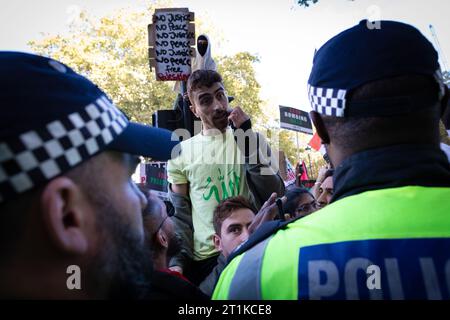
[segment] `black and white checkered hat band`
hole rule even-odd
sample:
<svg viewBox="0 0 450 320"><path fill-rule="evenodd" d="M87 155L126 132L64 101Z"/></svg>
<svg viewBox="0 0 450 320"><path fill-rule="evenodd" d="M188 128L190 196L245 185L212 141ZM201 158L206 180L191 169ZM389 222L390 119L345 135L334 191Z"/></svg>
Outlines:
<svg viewBox="0 0 450 320"><path fill-rule="evenodd" d="M28 131L6 142L0 142L0 203L14 195L22 193L42 183L67 171L95 154L116 138L128 126L128 120L125 115L104 96L102 96L79 112L72 113L66 118L50 122L39 130Z"/></svg>
<svg viewBox="0 0 450 320"><path fill-rule="evenodd" d="M316 87L308 85L308 97L310 101L312 109L317 112L324 115L338 117L344 117L344 111L346 107L346 98L347 90L343 89L326 88ZM439 86L439 100L443 97L445 93L445 86L442 75L441 71L439 69L433 75L435 80Z"/></svg>
<svg viewBox="0 0 450 320"><path fill-rule="evenodd" d="M308 84L308 96L313 110L321 114L330 116L339 117L344 117L344 112L346 104L346 96L347 90L341 89L325 88L315 87Z"/></svg>

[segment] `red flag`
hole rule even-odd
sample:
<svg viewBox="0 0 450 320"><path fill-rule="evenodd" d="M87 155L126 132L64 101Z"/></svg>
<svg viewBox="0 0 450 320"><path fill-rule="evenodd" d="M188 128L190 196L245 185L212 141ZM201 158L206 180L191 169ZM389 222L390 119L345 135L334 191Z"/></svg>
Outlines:
<svg viewBox="0 0 450 320"><path fill-rule="evenodd" d="M302 167L303 171L302 174L300 178L301 181L308 180L309 180L307 169L304 161L302 161Z"/></svg>
<svg viewBox="0 0 450 320"><path fill-rule="evenodd" d="M321 146L321 140L317 133L317 131L313 136L311 140L309 141L308 145L312 146L311 147L317 151L319 151Z"/></svg>

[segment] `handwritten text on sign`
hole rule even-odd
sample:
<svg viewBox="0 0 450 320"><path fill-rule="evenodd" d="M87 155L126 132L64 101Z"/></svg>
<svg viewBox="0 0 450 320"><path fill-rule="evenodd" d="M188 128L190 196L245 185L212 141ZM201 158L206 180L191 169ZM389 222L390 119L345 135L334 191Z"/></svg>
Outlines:
<svg viewBox="0 0 450 320"><path fill-rule="evenodd" d="M191 14L187 11L164 11L160 12L156 11L154 17L154 42L155 56L157 79L165 81L186 81L191 72L191 63L192 49L190 45L195 40L195 32L190 26Z"/></svg>

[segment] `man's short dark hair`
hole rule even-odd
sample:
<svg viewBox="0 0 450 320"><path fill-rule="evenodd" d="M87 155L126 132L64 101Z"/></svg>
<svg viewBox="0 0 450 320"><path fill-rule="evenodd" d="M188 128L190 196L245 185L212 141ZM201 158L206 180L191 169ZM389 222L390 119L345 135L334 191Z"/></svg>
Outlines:
<svg viewBox="0 0 450 320"><path fill-rule="evenodd" d="M222 225L225 220L235 211L239 209L246 208L250 210L255 214L255 210L248 200L242 196L238 196L234 197L228 198L220 202L214 211L213 216L213 224L216 234L220 235Z"/></svg>
<svg viewBox="0 0 450 320"><path fill-rule="evenodd" d="M192 73L188 79L187 84L187 89L190 99L192 99L192 92L200 88L204 87L208 88L212 86L213 84L218 82L222 83L222 79L221 75L217 72L213 70L197 70Z"/></svg>
<svg viewBox="0 0 450 320"><path fill-rule="evenodd" d="M403 115L384 117L334 117L321 115L331 139L337 144L344 148L350 148L354 150L363 150L369 147L385 146L387 141L391 144L418 142L419 143L428 143L433 136L433 132L437 130L439 118L438 92L439 88L433 77L417 75L405 75L376 81L360 86L349 93L347 99L354 102L358 101L376 100L381 101L385 98L408 96L412 98L420 98L426 105L421 109ZM420 135L416 134L419 130Z"/></svg>
<svg viewBox="0 0 450 320"><path fill-rule="evenodd" d="M157 229L165 218L162 214L163 206L166 203L156 202L153 198L149 197L147 199L147 205L142 212L145 229L146 233L150 240L150 241L154 242ZM158 197L154 195L155 198Z"/></svg>
<svg viewBox="0 0 450 320"><path fill-rule="evenodd" d="M301 195L306 194L310 196L314 199L314 197L311 192L307 189L303 187L296 187L287 191L285 195L287 199L286 203L283 207L285 213L295 214L296 208L297 210L297 205L298 199Z"/></svg>
<svg viewBox="0 0 450 320"><path fill-rule="evenodd" d="M329 177L332 177L334 173L334 169L329 169L325 172L323 181Z"/></svg>

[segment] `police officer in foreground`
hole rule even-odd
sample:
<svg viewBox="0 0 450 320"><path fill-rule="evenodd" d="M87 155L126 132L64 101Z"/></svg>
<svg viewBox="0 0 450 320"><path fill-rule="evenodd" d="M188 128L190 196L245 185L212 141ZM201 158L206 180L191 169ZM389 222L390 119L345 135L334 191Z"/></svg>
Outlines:
<svg viewBox="0 0 450 320"><path fill-rule="evenodd" d="M438 56L431 43L413 26L393 21L380 21L374 24L363 21L357 25L339 34L327 42L316 54L309 80L308 93L313 110L311 116L318 133L336 170L334 176L335 193L330 205L314 214L290 223L283 224L269 236L250 239L239 251L223 272L213 295L213 299L450 299L450 168L444 153L440 151L438 122L448 99L448 89L443 85L439 70Z"/></svg>
<svg viewBox="0 0 450 320"><path fill-rule="evenodd" d="M142 212L148 205L147 199L130 179L141 155L162 160L168 160L178 141L174 140L170 131L149 127L130 121L95 84L58 61L28 53L0 51L0 299L91 299L124 298L129 299L148 298L161 299L167 297L178 298L183 294L182 290L175 291L174 287L161 289L161 276L155 281L150 252L145 241Z"/></svg>

